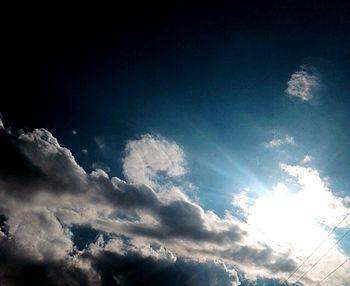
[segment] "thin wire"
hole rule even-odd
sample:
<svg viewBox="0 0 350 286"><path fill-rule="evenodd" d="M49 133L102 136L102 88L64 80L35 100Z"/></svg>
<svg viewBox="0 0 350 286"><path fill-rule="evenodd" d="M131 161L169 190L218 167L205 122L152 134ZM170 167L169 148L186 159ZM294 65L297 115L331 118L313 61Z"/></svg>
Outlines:
<svg viewBox="0 0 350 286"><path fill-rule="evenodd" d="M293 283L297 283L298 282L310 272L324 257L339 243L349 232L350 234L350 228L346 233L331 246L333 247L331 247L318 259L316 263L312 265L312 267L302 274L302 276L297 279L298 280Z"/></svg>
<svg viewBox="0 0 350 286"><path fill-rule="evenodd" d="M281 285L282 285L288 282L289 279L304 265L313 255L324 243L332 234L335 230L339 229L338 228L345 220L350 214L350 210L344 217L329 233L320 243L303 261L289 276L288 278L283 281Z"/></svg>
<svg viewBox="0 0 350 286"><path fill-rule="evenodd" d="M350 258L347 259L332 271L325 276L322 280L318 282L315 286L322 285L320 284L324 281L339 269L345 264L345 263L350 261Z"/></svg>

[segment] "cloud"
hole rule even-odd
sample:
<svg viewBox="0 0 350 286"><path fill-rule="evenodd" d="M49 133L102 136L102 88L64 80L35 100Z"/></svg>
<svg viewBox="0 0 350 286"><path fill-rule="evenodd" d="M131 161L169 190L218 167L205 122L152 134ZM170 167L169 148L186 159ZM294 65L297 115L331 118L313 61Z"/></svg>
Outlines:
<svg viewBox="0 0 350 286"><path fill-rule="evenodd" d="M294 138L291 136L287 135L283 138L273 139L270 141L266 143L264 143L265 148L272 149L278 148L282 146L283 145L293 145L294 143Z"/></svg>
<svg viewBox="0 0 350 286"><path fill-rule="evenodd" d="M111 171L110 167L106 164L102 162L98 161L99 162L95 162L92 164L92 168L95 169L100 169L106 172L107 173L109 173Z"/></svg>
<svg viewBox="0 0 350 286"><path fill-rule="evenodd" d="M94 137L94 140L96 144L98 147L98 148L103 149L105 148L105 143L101 137Z"/></svg>
<svg viewBox="0 0 350 286"><path fill-rule="evenodd" d="M31 132L23 132L15 133L2 129L0 135L0 149L2 157L0 172L0 212L6 219L6 230L1 227L1 241L12 242L18 259L32 261L28 264L40 264L40 271L46 272L50 264L59 264L74 259L79 260L79 269L85 263L83 258L76 254L72 230L77 226L84 226L98 233L107 233L112 237L126 236L130 240L138 240L137 245L149 245L155 243L174 245L178 238L189 243L214 243L224 238L232 242L239 240L242 234L238 226L231 222L223 222L227 228L219 231L215 230L216 221L206 214L201 207L189 201L186 196L179 191L169 195L165 193L158 194L146 185L133 185L114 177L110 178L103 170L98 169L89 174L80 167L69 150L61 146L51 133L44 129L36 129ZM3 265L0 273L13 271ZM136 220L124 219L128 217L136 217ZM116 212L125 214L116 216ZM171 175L174 171L167 170ZM93 268L88 270L94 272Z"/></svg>
<svg viewBox="0 0 350 286"><path fill-rule="evenodd" d="M249 209L249 206L251 202L251 200L248 195L248 191L250 190L246 190L244 191L234 195L232 202L232 205L240 209L243 213L247 213Z"/></svg>
<svg viewBox="0 0 350 286"><path fill-rule="evenodd" d="M1 189L11 196L18 196L19 199L26 199L34 193L46 192L62 193L79 192L83 192L86 186L86 180L85 171L76 163L72 154L68 149L60 146L56 138L48 131L44 129L36 129L31 132L14 134L4 129L0 129L0 154L2 159L2 163L0 167L0 185Z"/></svg>
<svg viewBox="0 0 350 286"><path fill-rule="evenodd" d="M7 223L9 226L9 236L14 237L18 246L26 252L26 254L41 260L49 261L52 259L57 260L65 258L72 250L73 244L70 238L71 234L68 228L62 226L53 213L45 209L36 211L20 212L13 212L9 218Z"/></svg>
<svg viewBox="0 0 350 286"><path fill-rule="evenodd" d="M158 259L151 256L143 256L138 253L129 252L122 255L114 252L105 251L96 258L93 263L94 268L100 273L101 279L103 285L112 285L116 283L120 285L186 285L190 286L195 285L205 286L218 285L236 286L240 285L237 274L234 270L227 270L225 263L211 262L197 262L181 259L171 260L162 258ZM158 250L151 250L156 253Z"/></svg>
<svg viewBox="0 0 350 286"><path fill-rule="evenodd" d="M312 161L313 159L314 158L310 155L305 155L302 161L301 160L301 164L306 164Z"/></svg>
<svg viewBox="0 0 350 286"><path fill-rule="evenodd" d="M140 252L134 245L124 250L125 245L118 238L105 243L102 236L97 238L84 252L76 255L78 259L71 257L64 261L37 261L25 256L16 250L16 245L9 241L0 240L0 281L5 285L95 285L131 285L198 285L202 286L221 285L236 286L240 285L236 271L228 268L222 261L199 262L182 259L173 259L168 257L172 253L158 245L147 246L147 251ZM121 244L120 252L115 252L115 246Z"/></svg>
<svg viewBox="0 0 350 286"><path fill-rule="evenodd" d="M296 180L297 188L293 185L294 192L290 191L289 180L277 183L268 196L256 197L249 196L249 190L235 196L233 200L233 204L240 207L244 211L248 237L252 236L268 246L274 252L290 252L290 259L299 265L323 239L328 236L330 230L341 221L350 210L346 205L346 199L340 198L334 195L329 188L327 180L322 178L318 170L297 165L280 164L280 169L287 175ZM347 256L339 244L301 281L305 285L312 285L323 278L330 270L336 268ZM293 282L312 266L327 250L335 244L338 238L335 234L332 234L299 271L288 282ZM350 279L350 275L344 268L336 272L333 277L323 283L323 285L341 285ZM280 270L294 271L291 263L286 260L282 261L277 257L274 264L270 258L269 267L275 267ZM350 218L339 226L342 234L350 225ZM262 265L266 251L265 249L260 255ZM248 254L243 254L242 260L247 259ZM242 247L237 254L244 251ZM256 263L260 257L255 256Z"/></svg>
<svg viewBox="0 0 350 286"><path fill-rule="evenodd" d="M74 263L69 263L66 261L38 261L26 256L22 252L18 250L16 244L12 241L0 239L0 280L3 285L55 285L59 286L68 285L76 286L81 285L99 285L95 279L95 281L91 280L91 275L86 271L80 267L74 265Z"/></svg>
<svg viewBox="0 0 350 286"><path fill-rule="evenodd" d="M296 97L303 101L310 101L314 96L314 90L318 87L319 83L317 76L312 73L312 68L307 67L302 65L301 69L293 74L290 79L287 83L287 89L285 90L287 94L292 97Z"/></svg>
<svg viewBox="0 0 350 286"><path fill-rule="evenodd" d="M180 188L164 186L157 179L157 172L165 172L170 178L182 176L186 171L185 153L179 146L163 138L146 135L137 140L129 141L125 151L124 165L131 179L136 177L134 184L111 176L100 168L89 173L79 166L70 150L61 146L55 137L45 129L14 133L8 130L0 129L0 200L1 230L0 241L2 245L11 245L7 258L11 263L0 263L0 275L11 285L11 278L21 274L24 269L38 269L42 278L54 285L63 269L68 269L61 281L71 281L70 285L109 285L112 281L124 285L137 285L137 275L127 271L124 265L134 265L136 270L144 264L145 281L153 281L162 285L172 285L172 280L184 285L214 285L216 280L221 285L239 285L237 273L243 273L246 278L268 277L272 279L283 279L295 268L299 259L291 249L279 247L273 240L269 241L259 234L254 226L254 219L263 217L256 202L252 201L242 209L247 218L247 222L242 222L233 214L227 213L222 219L212 211L205 210L198 203L191 200ZM301 177L303 169L295 169L284 164L281 169L292 176ZM144 178L157 186L153 188L144 182ZM17 269L12 267L18 261L22 261ZM140 182L135 170L141 170ZM151 272L146 269L157 269L157 274ZM300 185L304 186L306 181L300 179ZM276 217L265 217L264 222ZM273 204L268 208L272 210L277 206ZM172 277L171 281L165 281L166 277ZM343 206L340 201L337 207Z"/></svg>
<svg viewBox="0 0 350 286"><path fill-rule="evenodd" d="M130 183L145 184L151 187L156 187L157 183L156 181L158 176L163 173L166 176L171 178L176 177L180 177L186 173L185 160L185 156L183 151L175 142L170 142L159 136L154 136L147 134L136 140L132 140L128 142L125 151L125 157L123 161L123 166L124 174Z"/></svg>

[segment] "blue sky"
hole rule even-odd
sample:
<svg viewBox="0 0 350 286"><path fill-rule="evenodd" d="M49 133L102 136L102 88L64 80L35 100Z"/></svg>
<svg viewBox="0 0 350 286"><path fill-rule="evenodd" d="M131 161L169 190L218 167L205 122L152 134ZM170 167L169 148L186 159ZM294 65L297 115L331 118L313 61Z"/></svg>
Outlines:
<svg viewBox="0 0 350 286"><path fill-rule="evenodd" d="M259 43L260 49L253 49L262 36L256 33L247 33L246 40L234 41L228 39L226 43L214 48L204 45L210 40L202 39L200 45L206 52L196 53L192 51L191 43L187 43L193 53L192 57L178 57L178 52L173 48L169 51L161 51L151 63L137 63L132 66L132 79L128 78L126 82L117 72L108 74L114 79L105 82L89 83L79 95L92 110L83 115L85 119L90 120L87 130L79 130L79 136L89 137L78 145L73 137L65 139L77 150L92 141L91 129L95 135L103 137L110 150L103 159L118 174L120 166L118 159L124 147L123 143L130 138L146 133L155 133L175 141L186 149L192 166L190 175L199 184L203 184L203 192L210 196L218 192L234 192L242 188L238 181L250 180L244 172L249 173L266 182L279 161L286 159L291 162L296 162L307 153L313 154L321 169L328 173L332 173L332 177L339 186L339 191L346 191L349 187L347 180L349 154L345 152L333 152L343 148L349 140L349 135L345 130L349 120L347 91L350 85L344 80L340 81L344 76L341 61L331 61L325 55L311 58L310 52L301 53L293 47L289 47L296 60L287 52L281 55L281 47L275 43ZM320 81L317 93L311 102L306 103L288 99L285 92L289 78L300 66L306 64L316 69ZM296 138L298 146L291 146L290 155L280 153L274 154L262 147L264 142L288 134ZM316 49L315 55L321 53ZM216 208L213 204L208 208ZM263 51L269 51L268 56Z"/></svg>

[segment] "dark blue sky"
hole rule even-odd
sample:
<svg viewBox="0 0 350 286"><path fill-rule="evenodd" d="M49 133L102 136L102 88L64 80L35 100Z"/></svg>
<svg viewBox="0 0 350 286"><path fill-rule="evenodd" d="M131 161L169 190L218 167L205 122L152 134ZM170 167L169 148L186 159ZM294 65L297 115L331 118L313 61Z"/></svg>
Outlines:
<svg viewBox="0 0 350 286"><path fill-rule="evenodd" d="M158 7L120 8L112 13L72 11L61 14L33 15L23 12L22 21L14 21L10 39L7 43L9 64L7 98L11 100L2 107L5 119L15 127L46 127L58 136L63 143L74 151L79 162L88 168L96 160L109 164L113 174L120 176L120 155L128 139L144 133L158 133L179 143L190 156L192 174L210 195L226 188L225 184L232 184L232 192L240 187L237 176L237 166L232 166L223 156L223 151L263 180L274 162L264 157L264 167L256 165L256 157L263 156L257 145L269 139L271 130L294 135L307 150L315 154L326 173L334 179L342 192L350 186L347 180L349 153L343 150L349 141L349 95L349 22L346 3L316 2L286 1L283 5L250 3L212 6L208 4L181 6L165 4ZM323 79L317 100L306 106L297 102L290 103L284 92L290 76L303 64L314 65ZM92 138L97 136L103 138L109 150L100 155ZM229 178L212 170L205 162L210 160L216 167L230 173ZM87 147L91 157L87 160L80 151ZM80 136L71 136L71 129L76 129Z"/></svg>

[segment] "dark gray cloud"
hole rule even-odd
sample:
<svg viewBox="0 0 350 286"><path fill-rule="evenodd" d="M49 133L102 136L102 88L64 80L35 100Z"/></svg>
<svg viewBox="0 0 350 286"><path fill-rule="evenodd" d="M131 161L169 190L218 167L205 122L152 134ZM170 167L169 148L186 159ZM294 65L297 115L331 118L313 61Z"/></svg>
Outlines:
<svg viewBox="0 0 350 286"><path fill-rule="evenodd" d="M49 262L45 261L36 261L25 255L23 252L19 251L15 243L8 240L0 239L0 285L9 286L36 285L61 286L70 285L75 286L92 285L93 281L90 279L90 275L80 268L69 265L64 261Z"/></svg>
<svg viewBox="0 0 350 286"><path fill-rule="evenodd" d="M273 249L266 245L262 245L261 248L254 248L247 246L243 246L236 250L230 251L223 254L223 256L227 256L233 258L231 259L237 260L249 265L262 265L266 268L270 270L274 273L289 273L294 271L298 267L297 263L293 260L287 258L283 258L278 256L274 253Z"/></svg>
<svg viewBox="0 0 350 286"><path fill-rule="evenodd" d="M102 251L95 255L88 253L83 254L82 260L90 262L95 272L89 272L88 270L77 267L64 261L48 262L39 262L26 257L21 253L16 251L16 247L12 242L0 240L0 277L1 285L15 285L20 286L25 285L76 286L80 285L84 286L103 285L137 286L142 285L175 285L203 286L218 285L223 286L228 285L233 286L232 281L236 279L235 273L232 273L225 268L224 264L211 262L203 263L178 259L174 261L163 259L157 259L150 257L144 257L137 253L131 252L123 255L108 251Z"/></svg>
<svg viewBox="0 0 350 286"><path fill-rule="evenodd" d="M235 242L240 241L245 232L237 226L231 225L229 229L220 231L214 230L208 230L206 223L206 218L203 209L197 205L187 201L175 201L168 204L162 205L157 209L153 209L160 222L160 226L154 228L150 228L142 226L136 226L132 229L137 233L148 236L166 239L175 238L186 238L198 241L205 241L217 243L230 242Z"/></svg>
<svg viewBox="0 0 350 286"><path fill-rule="evenodd" d="M228 286L232 286L232 279L235 279L231 273L226 270L222 264L210 263L202 263L177 259L175 262L162 259L146 258L134 253L130 253L127 255L120 255L110 252L104 252L93 261L93 265L101 277L102 285L138 286L145 285L155 285L174 286L178 285L189 286L209 286L213 285Z"/></svg>
<svg viewBox="0 0 350 286"><path fill-rule="evenodd" d="M1 190L12 196L18 196L19 199L24 198L26 199L33 194L41 191L59 193L82 192L87 188L84 185L86 179L85 174L81 167L76 164L72 155L68 149L61 147L51 133L43 129L36 129L32 132L24 132L12 133L10 130L0 129L0 154L1 158L0 171L0 182Z"/></svg>
<svg viewBox="0 0 350 286"><path fill-rule="evenodd" d="M0 128L0 155L1 159L0 170L0 176L2 188L12 194L16 192L20 188L25 188L30 189L30 186L33 185L33 190L36 190L38 186L44 182L46 178L45 174L26 157L21 151L18 145L18 137L3 129ZM27 195L23 191L23 196ZM10 189L11 185L13 188Z"/></svg>

